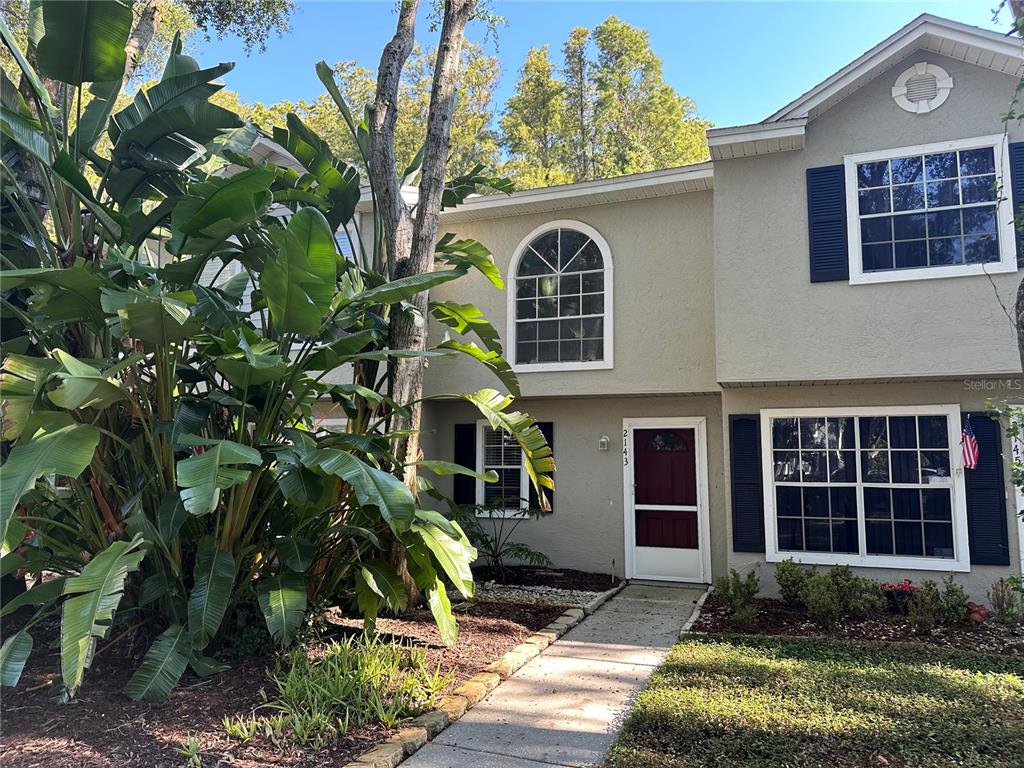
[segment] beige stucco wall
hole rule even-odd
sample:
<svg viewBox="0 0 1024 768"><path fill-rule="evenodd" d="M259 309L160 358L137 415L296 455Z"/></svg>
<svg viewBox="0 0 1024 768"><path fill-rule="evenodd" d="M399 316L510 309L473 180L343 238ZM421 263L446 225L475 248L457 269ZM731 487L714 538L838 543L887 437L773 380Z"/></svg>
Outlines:
<svg viewBox="0 0 1024 768"><path fill-rule="evenodd" d="M809 283L805 169L841 163L847 154L1003 133L1003 115L1018 83L1014 78L933 54L916 53L813 121L807 127L806 148L796 151L715 163L715 269L717 364L719 381L790 381L1017 372L1020 368L1013 330L995 296L993 284L1007 306L1012 306L1020 274L977 276L852 286L844 282ZM889 96L892 83L912 62L937 62L950 73L956 85L943 106L930 114L913 115L900 109ZM1022 127L1012 122L1008 127L1011 141L1024 137Z"/></svg>
<svg viewBox="0 0 1024 768"><path fill-rule="evenodd" d="M614 369L524 373L519 376L524 396L704 392L717 390L714 359L714 310L712 272L712 201L710 192L694 192L674 196L472 222L461 222L451 228L461 238L475 238L489 248L506 278L511 257L526 236L547 221L578 220L595 228L609 243L614 267ZM497 290L475 271L467 277L431 290L431 299L476 303L507 343L507 294ZM433 360L427 380L429 391L444 393L499 386L494 377L473 360ZM431 325L436 340L445 329L435 323Z"/></svg>
<svg viewBox="0 0 1024 768"><path fill-rule="evenodd" d="M710 525L712 570L715 575L723 574L728 560L725 518L725 486L722 471L723 448L720 403L717 395L681 397L594 398L525 400L516 404L539 421L553 421L554 449L557 466L555 512L538 520L523 520L513 539L527 543L548 555L559 566L622 576L625 546L622 437L624 417L663 417L705 416L707 423ZM423 441L425 456L453 459L454 424L474 422L479 414L470 406L460 403L429 403L425 411ZM437 485L450 494L451 478L436 478ZM603 435L610 437L609 451L598 451L598 442Z"/></svg>
<svg viewBox="0 0 1024 768"><path fill-rule="evenodd" d="M821 407L959 404L962 411L984 411L986 398L1012 397L1013 392L1001 388L1001 381L978 379L922 383L740 388L726 388L722 394L722 410L723 426L727 433L729 416L733 414L755 414L765 408L798 408ZM972 566L971 573L956 574L956 580L964 585L973 599L987 603L987 592L995 579L1013 573L1021 573L1018 531L1015 517L1016 505L1015 490L1005 469L1007 508L1007 518L1011 566ZM729 567L743 571L754 568L759 575L762 588L772 594L777 590L772 573L772 565L765 563L762 554L730 552ZM892 581L908 577L917 582L928 578L939 580L946 575L940 571L919 571L872 568L856 568L857 573L882 581ZM731 499L727 498L724 524L729 543L732 535ZM727 442L725 448L724 477L731 477L730 460ZM1010 446L1007 439L1003 448L1004 457L1010 456Z"/></svg>

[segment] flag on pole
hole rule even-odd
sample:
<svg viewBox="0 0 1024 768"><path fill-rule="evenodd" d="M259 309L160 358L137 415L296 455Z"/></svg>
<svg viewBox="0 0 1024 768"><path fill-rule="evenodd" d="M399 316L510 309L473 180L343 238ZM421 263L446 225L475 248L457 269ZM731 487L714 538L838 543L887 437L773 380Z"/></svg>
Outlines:
<svg viewBox="0 0 1024 768"><path fill-rule="evenodd" d="M972 469L976 468L979 458L979 450L978 443L971 425L969 416L965 422L962 432L962 448L963 464L966 469Z"/></svg>

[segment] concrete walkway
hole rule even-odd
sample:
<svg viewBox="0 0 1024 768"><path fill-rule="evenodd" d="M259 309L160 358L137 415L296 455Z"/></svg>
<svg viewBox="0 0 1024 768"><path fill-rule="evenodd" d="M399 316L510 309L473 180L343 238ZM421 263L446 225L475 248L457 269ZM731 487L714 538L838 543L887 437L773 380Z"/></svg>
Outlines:
<svg viewBox="0 0 1024 768"><path fill-rule="evenodd" d="M492 694L401 765L406 768L583 768L601 764L635 695L678 638L680 628L689 617L703 588L631 585L500 685Z"/></svg>

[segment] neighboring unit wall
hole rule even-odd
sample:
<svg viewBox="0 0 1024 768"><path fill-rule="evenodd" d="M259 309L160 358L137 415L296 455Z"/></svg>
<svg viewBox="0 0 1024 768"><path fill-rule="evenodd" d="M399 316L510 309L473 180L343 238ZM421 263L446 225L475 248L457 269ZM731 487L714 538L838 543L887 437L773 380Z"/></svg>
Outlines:
<svg viewBox="0 0 1024 768"><path fill-rule="evenodd" d="M625 551L622 434L624 418L702 416L707 419L711 555L713 575L724 574L728 558L722 455L723 451L720 403L717 395L678 397L548 399L518 401L514 407L525 411L539 421L552 421L556 465L554 511L540 519L522 521L513 538L546 553L557 566L602 573L614 572L622 578ZM475 409L463 403L428 403L424 415L423 450L428 457L450 460L454 458L454 424L475 422L479 414ZM452 493L451 477L430 477L445 493ZM602 435L611 439L608 451L601 451L598 447Z"/></svg>
<svg viewBox="0 0 1024 768"><path fill-rule="evenodd" d="M850 285L843 281L811 284L809 276L806 169L843 163L843 155L1009 132L1011 142L1024 136L1024 131L1015 121L1005 125L1001 120L1017 84L1017 79L926 52L917 52L808 124L805 149L715 163L715 289L718 380L724 385L734 382L785 382L907 376L921 377L1012 373L1020 370L1014 331L995 294L1009 307L1013 303L1020 274L929 279L869 285ZM934 112L918 116L904 111L891 99L890 88L900 73L917 61L939 63L956 83L946 102Z"/></svg>
<svg viewBox="0 0 1024 768"><path fill-rule="evenodd" d="M722 394L722 413L724 433L728 435L730 415L759 414L762 409L785 408L900 406L959 404L962 412L984 411L987 398L992 397L998 382L979 379L907 384L876 384L761 387L753 388L726 388ZM1015 495L1006 462L1011 454L1009 441L1003 433L1003 454L1010 564L1006 566L972 565L970 572L956 574L956 580L964 585L974 600L987 602L986 594L996 578L1021 572L1021 565ZM727 501L726 525L730 552L728 566L739 570L756 569L763 588L771 595L776 589L771 562L766 564L764 553L732 552L733 531L731 496ZM875 568L855 568L859 574L881 581L898 581L907 577L918 583L923 579L941 580L945 575L944 571ZM725 448L725 478L731 477L733 471L727 438ZM954 444L951 448L955 459L960 456L961 447Z"/></svg>
<svg viewBox="0 0 1024 768"><path fill-rule="evenodd" d="M523 396L595 395L708 392L717 390L714 359L714 311L712 271L712 192L704 191L635 201L453 224L450 228L459 238L475 238L490 249L510 291L515 287L507 275L511 258L526 236L549 221L577 220L596 229L609 245L614 266L614 303L611 320L614 327L614 365L613 369L520 373ZM431 290L431 299L475 303L496 328L506 347L506 356L511 360L511 336L507 329L507 292L498 291L475 271L470 276ZM453 393L500 385L480 364L467 360L433 360L426 381L430 393ZM445 329L432 322L432 337L438 341Z"/></svg>

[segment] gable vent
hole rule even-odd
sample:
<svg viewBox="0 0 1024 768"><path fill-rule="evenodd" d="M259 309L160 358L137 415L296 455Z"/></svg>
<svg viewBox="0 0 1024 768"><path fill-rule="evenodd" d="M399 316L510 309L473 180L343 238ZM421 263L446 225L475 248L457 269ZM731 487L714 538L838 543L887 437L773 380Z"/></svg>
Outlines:
<svg viewBox="0 0 1024 768"><path fill-rule="evenodd" d="M938 92L938 82L936 77L930 73L925 75L913 77L907 81L906 88L906 98L912 102L928 101L935 98Z"/></svg>
<svg viewBox="0 0 1024 768"><path fill-rule="evenodd" d="M906 111L916 114L925 114L936 109L943 104L953 87L953 80L944 69L934 64L919 62L903 72L897 79L892 88L892 96L897 105Z"/></svg>

